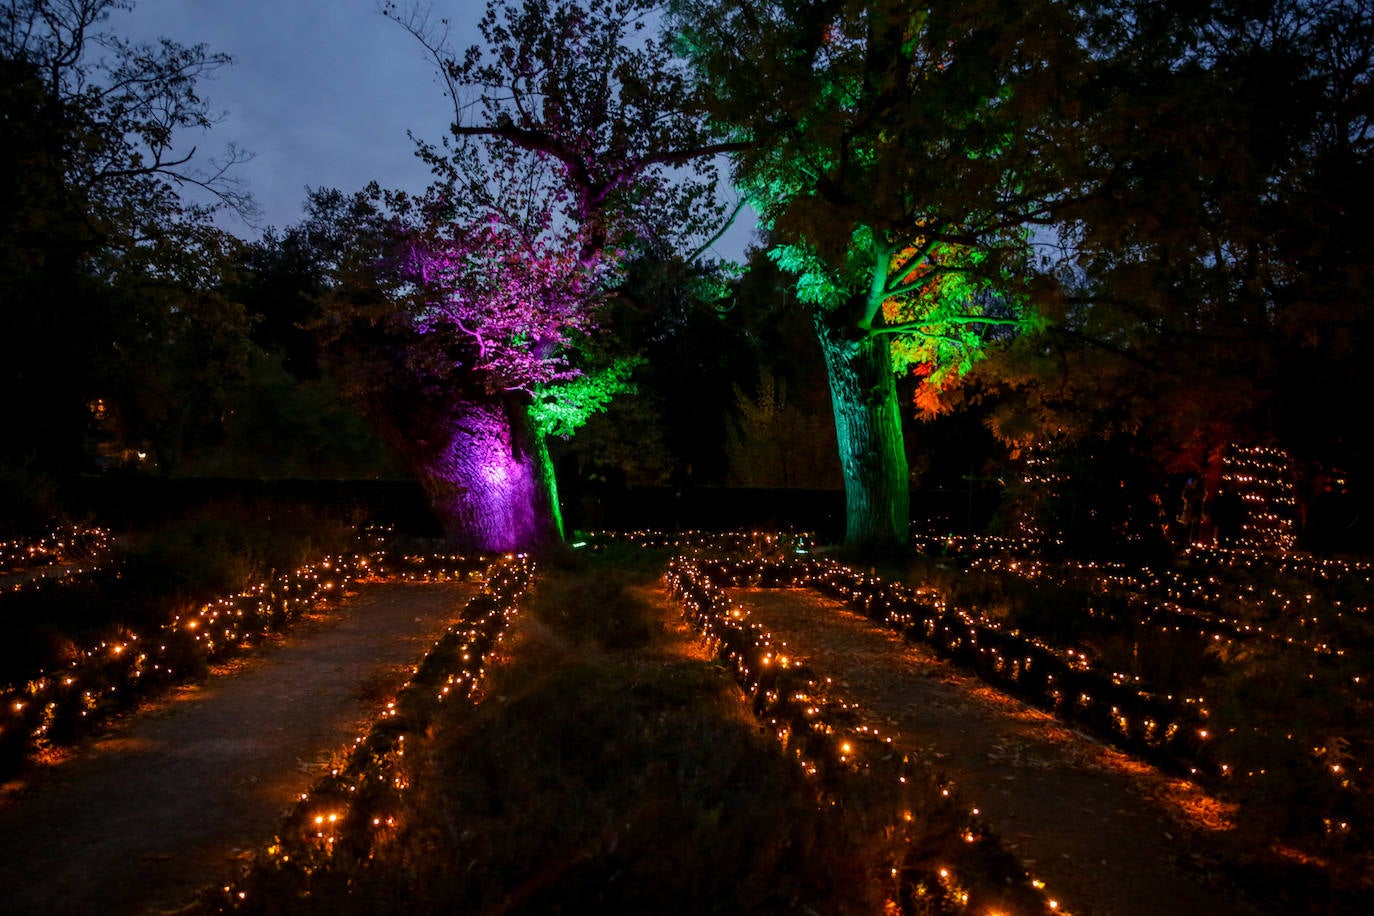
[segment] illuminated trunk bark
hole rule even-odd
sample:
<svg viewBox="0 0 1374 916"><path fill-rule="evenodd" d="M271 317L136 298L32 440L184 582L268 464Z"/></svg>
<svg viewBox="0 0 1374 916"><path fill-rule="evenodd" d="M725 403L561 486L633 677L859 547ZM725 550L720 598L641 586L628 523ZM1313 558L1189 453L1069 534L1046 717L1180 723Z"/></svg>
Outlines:
<svg viewBox="0 0 1374 916"><path fill-rule="evenodd" d="M562 533L553 468L544 437L530 421L527 398L517 395L457 395L450 391L394 392L374 405L373 418L380 432L420 482L448 541L457 549L488 552L537 552L562 540Z"/></svg>
<svg viewBox="0 0 1374 916"><path fill-rule="evenodd" d="M902 435L900 412L888 343L885 339L863 334L842 323L828 321L829 316L816 315L816 327L826 361L846 496L846 545L865 551L878 552L897 548L909 542L909 475Z"/></svg>

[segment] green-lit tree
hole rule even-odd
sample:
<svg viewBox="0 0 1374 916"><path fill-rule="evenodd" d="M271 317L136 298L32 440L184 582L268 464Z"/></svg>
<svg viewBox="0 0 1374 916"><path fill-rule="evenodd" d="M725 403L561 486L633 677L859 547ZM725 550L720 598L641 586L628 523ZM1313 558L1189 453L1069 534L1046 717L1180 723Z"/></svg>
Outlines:
<svg viewBox="0 0 1374 916"><path fill-rule="evenodd" d="M848 504L847 543L878 550L907 540L909 484L894 373L913 367L922 374L927 395L969 368L992 338L1013 334L1036 320L1026 305L1025 267L1032 257L1031 228L1053 222L1053 204L1067 193L1064 179L1074 147L1067 138L1075 117L1068 84L1082 71L1070 15L1061 3L970 0L913 5L899 0L743 0L734 4L683 0L672 5L682 47L708 87L711 122L743 147L733 155L736 182L770 232L772 258L795 277L796 298L811 314L826 359Z"/></svg>

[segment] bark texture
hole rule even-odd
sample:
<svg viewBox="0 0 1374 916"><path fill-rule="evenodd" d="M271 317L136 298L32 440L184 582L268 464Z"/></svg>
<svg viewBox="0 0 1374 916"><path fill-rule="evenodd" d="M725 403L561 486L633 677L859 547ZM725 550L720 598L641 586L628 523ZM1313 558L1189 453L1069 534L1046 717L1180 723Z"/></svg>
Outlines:
<svg viewBox="0 0 1374 916"><path fill-rule="evenodd" d="M369 410L378 429L421 484L449 542L457 549L490 552L531 552L547 548L562 539L555 480L545 441L530 421L527 400L519 394L457 394L447 389L388 393Z"/></svg>
<svg viewBox="0 0 1374 916"><path fill-rule="evenodd" d="M885 339L864 334L819 314L815 323L826 362L846 496L846 545L866 551L885 551L909 543L909 474L902 436L900 412L889 347Z"/></svg>

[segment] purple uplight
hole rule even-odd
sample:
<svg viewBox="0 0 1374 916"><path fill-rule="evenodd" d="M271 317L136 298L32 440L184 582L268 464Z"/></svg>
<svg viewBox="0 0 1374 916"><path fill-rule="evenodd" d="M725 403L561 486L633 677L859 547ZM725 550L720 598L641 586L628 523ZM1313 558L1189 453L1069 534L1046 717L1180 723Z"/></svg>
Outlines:
<svg viewBox="0 0 1374 916"><path fill-rule="evenodd" d="M461 401L448 415L449 422L442 428L432 425L420 477L450 540L462 548L493 552L524 551L558 537L555 499L548 489L547 453L539 436L532 434L521 406L503 398Z"/></svg>

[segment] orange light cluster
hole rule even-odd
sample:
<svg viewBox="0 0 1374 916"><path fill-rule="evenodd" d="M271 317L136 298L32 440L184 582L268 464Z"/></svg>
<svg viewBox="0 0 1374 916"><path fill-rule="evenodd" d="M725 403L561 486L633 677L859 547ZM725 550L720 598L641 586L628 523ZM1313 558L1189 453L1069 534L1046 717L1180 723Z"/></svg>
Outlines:
<svg viewBox="0 0 1374 916"><path fill-rule="evenodd" d="M838 785L861 776L869 785L888 785L892 796L892 815L885 829L903 836L916 820L945 822L963 817L960 835L963 840L950 862L938 864L893 861L884 869L891 881L888 893L892 901L918 899L930 909L979 907L991 902L971 899L976 893L959 877L977 872L986 876L990 860L1002 855L978 817L977 809L962 808L953 787L929 767L893 749L894 737L864 722L859 709L836 695L829 680L819 677L732 599L724 589L748 578L788 577L789 561L765 560L726 562L679 555L669 563L664 580L683 612L752 699L754 712L808 776L813 777L823 802L834 803ZM999 906L1011 899L1017 912L1060 912L1057 902L1045 895L1043 883L1022 872L998 874Z"/></svg>
<svg viewBox="0 0 1374 916"><path fill-rule="evenodd" d="M534 563L524 555L496 558L485 572L483 590L467 601L460 619L436 641L392 700L383 704L373 725L353 742L345 761L300 797L278 836L244 867L238 879L222 887L221 908L260 907L253 889L262 873L291 872L306 881L320 869L338 867L341 855L358 864L373 857L376 847L398 830L402 795L410 785L402 765L408 740L422 738L444 701L459 697L473 700L486 674L487 664L506 633L535 575ZM419 557L411 557L412 566L421 565ZM412 568L411 575L418 578L418 569Z"/></svg>
<svg viewBox="0 0 1374 916"><path fill-rule="evenodd" d="M37 537L26 539L0 540L0 574L60 563L94 561L106 555L111 548L111 534L105 528L80 524L72 524L59 527Z"/></svg>
<svg viewBox="0 0 1374 916"><path fill-rule="evenodd" d="M210 664L249 650L271 634L285 630L305 612L339 603L351 583L365 578L449 578L470 575L486 566L486 558L437 554L424 557L393 556L381 550L323 559L216 601L143 632L122 629L113 636L79 649L62 669L41 672L26 683L0 686L0 768L10 767L89 734L94 727L143 698L190 678Z"/></svg>

